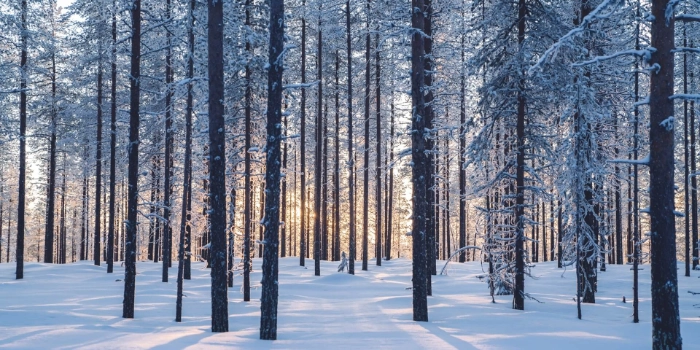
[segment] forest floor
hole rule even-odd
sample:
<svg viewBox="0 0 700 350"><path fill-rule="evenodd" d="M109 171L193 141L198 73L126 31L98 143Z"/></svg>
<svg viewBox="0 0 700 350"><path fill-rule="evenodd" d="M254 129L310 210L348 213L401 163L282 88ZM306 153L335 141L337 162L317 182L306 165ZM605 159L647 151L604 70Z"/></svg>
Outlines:
<svg viewBox="0 0 700 350"><path fill-rule="evenodd" d="M359 271L361 261L356 262L356 276L336 272L337 262L322 262L322 277L313 276L313 260L306 260L307 268L299 266L299 258L280 259L280 295L278 317L278 341L259 341L260 288L260 259L254 259L252 302L242 302L241 277L236 275L235 287L229 290L229 333L210 333L210 299L209 272L202 263L193 263L192 280L186 281L182 323L174 322L176 291L176 263L170 271L170 283L161 283L161 263L141 262L137 264L136 310L134 319L121 319L124 268L115 263L115 273L108 275L105 266L94 266L89 262L60 265L29 263L25 264L25 280L14 280L14 264L0 264L0 348L48 348L139 349L221 348L260 349L274 348L319 349L373 348L412 349L646 349L651 347L649 266L645 264L640 272L640 324L632 324L632 273L629 266L607 265L607 272L600 272L596 304L583 304L583 320L576 318L575 275L572 270L556 269L556 262L540 263L532 269L533 278L526 278L525 291L542 303L527 298L525 311L511 310L511 296L497 296L492 304L485 279L478 278L483 272L480 263L450 264L447 276L433 276L433 296L428 298L430 322L412 322L411 261L404 259L386 260L380 268L370 261L369 271ZM682 276L683 270L679 264L679 288L681 327L686 349L700 349L700 296L688 292L700 292L700 272L695 270L690 278Z"/></svg>

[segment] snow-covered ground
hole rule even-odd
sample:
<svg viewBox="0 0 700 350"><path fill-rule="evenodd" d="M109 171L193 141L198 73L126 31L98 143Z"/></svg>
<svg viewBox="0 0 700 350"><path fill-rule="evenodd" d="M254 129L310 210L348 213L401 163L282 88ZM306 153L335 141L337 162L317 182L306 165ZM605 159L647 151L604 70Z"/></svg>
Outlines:
<svg viewBox="0 0 700 350"><path fill-rule="evenodd" d="M256 288L251 293L253 301L243 303L240 288L242 279L237 275L234 288L229 291L229 333L210 333L210 301L209 272L201 263L193 264L192 281L186 281L182 324L174 322L176 266L170 272L170 283L161 283L161 265L143 261L137 264L136 317L131 320L122 319L123 267L116 266L114 274L107 275L105 266L97 267L88 262L63 265L28 263L25 267L25 280L14 280L14 264L0 264L0 347L45 349L58 348L130 349L139 348L177 349L182 348L292 348L315 349L374 348L419 349L644 349L651 347L649 265L640 272L640 324L632 324L632 274L629 266L608 266L608 271L599 273L599 291L596 305L583 305L583 320L577 320L574 297L575 279L574 271L557 269L555 263L539 263L533 270L534 278L526 278L526 291L543 303L527 300L525 312L512 310L510 296L496 297L496 303L491 303L486 283L477 278L482 272L479 263L450 264L449 276L433 276L433 296L429 298L429 323L412 322L411 302L411 261L404 259L392 260L379 267L370 264L370 271L358 271L355 276L335 272L338 263L322 262L322 277L313 277L313 260L307 260L308 269L298 265L299 258L285 258L280 261L280 297L278 321L278 341L258 341L260 289ZM691 295L688 291L700 292L699 272L694 272L692 277L679 277L681 327L686 349L700 348L700 295ZM260 261L256 259L252 281L260 281Z"/></svg>

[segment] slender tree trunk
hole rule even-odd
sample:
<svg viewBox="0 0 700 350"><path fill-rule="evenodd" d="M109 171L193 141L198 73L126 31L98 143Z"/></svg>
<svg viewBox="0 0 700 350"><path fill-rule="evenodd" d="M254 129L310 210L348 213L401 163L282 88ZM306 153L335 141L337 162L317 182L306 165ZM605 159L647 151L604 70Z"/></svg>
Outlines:
<svg viewBox="0 0 700 350"><path fill-rule="evenodd" d="M674 113L674 104L671 98L674 92L674 21L673 14L668 15L670 0L652 0L652 12L655 19L651 24L651 46L657 49L651 55L650 65L660 68L654 73L650 74L650 160L649 164L650 182L651 256L652 337L654 349L682 349L678 300L674 205L674 130L672 117Z"/></svg>
<svg viewBox="0 0 700 350"><path fill-rule="evenodd" d="M432 275L436 275L435 245L436 219L435 190L436 184L434 166L436 162L436 158L434 154L434 140L437 135L433 130L435 115L433 104L434 99L433 86L433 77L434 65L432 47L433 43L432 36L433 11L432 0L424 0L426 12L424 20L424 48L425 54L423 58L425 84L424 82L425 95L424 100L425 112L424 116L425 120L426 135L426 149L428 160L428 165L425 169L425 176L427 180L427 206L428 210L426 214L426 242L428 271L427 275L427 294L432 296Z"/></svg>
<svg viewBox="0 0 700 350"><path fill-rule="evenodd" d="M639 201L638 170L638 165L636 161L633 165L633 223L632 250L633 276L633 323L639 323L639 312L638 308L639 302L638 267L640 260L639 214ZM635 94L635 100L633 129L634 133L633 138L633 153L634 161L638 160L639 142L639 123L640 115L638 105L636 104L639 100L639 63L635 61L635 84L634 88ZM641 34L639 21L636 26L635 48L640 50L640 38ZM636 16L639 18L641 13L639 0L637 2Z"/></svg>
<svg viewBox="0 0 700 350"><path fill-rule="evenodd" d="M101 259L101 224L102 184L102 111L102 103L103 95L102 82L103 78L102 55L101 43L98 48L100 57L98 63L97 86L97 124L96 147L96 153L95 192L95 216L94 239L93 247L94 265L99 266Z"/></svg>
<svg viewBox="0 0 700 350"><path fill-rule="evenodd" d="M518 95L516 135L517 148L516 185L516 205L515 210L516 226L515 249L515 280L513 304L513 309L524 310L524 206L525 150L524 140L525 138L525 115L526 111L525 80L524 72L520 72L517 95ZM526 0L519 0L518 9L518 42L522 51L522 45L525 39L527 9Z"/></svg>
<svg viewBox="0 0 700 350"><path fill-rule="evenodd" d="M375 195L376 207L376 221L375 242L376 265L381 267L382 257L382 194L382 180L381 156L382 152L381 115L381 68L380 61L381 57L379 47L379 34L376 34L375 39L375 75L376 131L376 171L375 175L376 189Z"/></svg>
<svg viewBox="0 0 700 350"><path fill-rule="evenodd" d="M172 226L170 221L171 213L171 194L172 190L171 181L172 171L173 129L172 114L172 89L173 73L171 61L172 51L172 46L171 31L166 27L166 43L167 47L165 65L165 81L166 85L165 108L165 138L164 183L163 221L162 258L163 263L162 268L162 282L168 282L168 269L172 263ZM171 0L166 0L166 15L168 21L171 17Z"/></svg>
<svg viewBox="0 0 700 350"><path fill-rule="evenodd" d="M393 209L394 175L393 164L394 166L394 133L395 129L394 120L394 102L393 97L394 93L392 89L390 109L390 138L389 145L390 149L389 156L389 170L388 168L389 175L388 206L387 204L388 210L386 232L385 255L387 260L391 259L392 238L393 220Z"/></svg>
<svg viewBox="0 0 700 350"><path fill-rule="evenodd" d="M287 140L288 122L286 114L284 120L283 138L284 142L282 145L282 167L284 176L281 180L281 193L282 197L281 202L281 218L282 224L280 228L280 243L281 251L280 256L283 258L287 256L288 252L286 247L287 243L287 227L288 223L287 206L287 176L289 173L287 166L288 156L288 147ZM285 103L285 110L287 109L286 102ZM291 249L289 251L291 254Z"/></svg>
<svg viewBox="0 0 700 350"><path fill-rule="evenodd" d="M87 209L88 201L88 180L87 173L84 166L83 173L82 204L81 221L81 233L80 256L80 260L88 260L88 251L89 247L88 242L89 236L86 229L87 223L89 219L88 214L88 207ZM87 159L87 145L85 148L83 160L86 161Z"/></svg>
<svg viewBox="0 0 700 350"><path fill-rule="evenodd" d="M411 74L412 118L412 154L413 212L412 217L413 263L412 275L413 293L413 321L428 321L427 293L428 269L426 238L429 221L428 217L430 209L429 205L428 180L426 176L430 171L430 161L426 153L426 110L424 97L425 71L424 59L425 53L423 34L425 29L425 13L427 9L424 0L412 0L412 8L417 10L412 11L412 27L414 31L412 35Z"/></svg>
<svg viewBox="0 0 700 350"><path fill-rule="evenodd" d="M339 52L337 49L335 52L335 116L334 161L334 187L333 191L334 201L334 215L333 246L332 261L340 261L340 158L339 154L340 136L340 101L339 69L340 61Z"/></svg>
<svg viewBox="0 0 700 350"><path fill-rule="evenodd" d="M115 238L114 239L115 227L116 184L116 133L117 135L116 122L117 105L116 96L117 73L116 62L116 38L117 34L116 17L117 8L116 7L116 0L113 0L113 8L111 32L112 36L111 65L111 102L110 113L111 117L110 124L110 192L109 209L107 261L107 272L112 273L113 269Z"/></svg>
<svg viewBox="0 0 700 350"><path fill-rule="evenodd" d="M348 146L349 180L348 178L349 188L348 192L349 200L349 257L348 272L354 275L354 264L356 256L356 238L355 215L355 200L354 171L355 165L353 153L353 120L352 101L353 97L352 90L352 48L351 13L350 0L346 0L346 24L347 46L347 82L348 86L347 93L348 127Z"/></svg>
<svg viewBox="0 0 700 350"><path fill-rule="evenodd" d="M185 153L183 183L183 191L181 211L180 233L179 237L178 258L177 292L176 301L176 322L181 322L182 318L183 287L185 276L185 260L189 261L189 256L186 256L185 247L189 242L186 232L190 224L190 210L189 203L191 199L191 191L192 163L191 159L192 147L192 124L193 98L192 83L194 63L194 13L196 0L190 0L189 4L188 19L188 48L187 77L190 81L187 85L187 96L185 116Z"/></svg>
<svg viewBox="0 0 700 350"><path fill-rule="evenodd" d="M370 135L370 124L369 120L370 116L370 94L371 84L370 73L371 69L370 54L370 35L369 31L370 13L370 4L371 0L367 0L366 7L366 28L367 30L365 44L365 80L364 103L364 154L363 183L363 198L362 253L362 271L368 270L368 230L369 218L368 214L369 206L369 151L370 145L369 141Z"/></svg>
<svg viewBox="0 0 700 350"><path fill-rule="evenodd" d="M278 126L281 122L281 113L283 64L284 60L282 56L284 32L284 0L270 0L270 23L274 23L270 27L269 61L268 80L266 166L265 184L268 195L265 205L265 218L264 222L266 241L265 257L263 257L260 338L264 340L275 340L277 336L278 271L278 232L280 224L279 215L280 181L280 148L281 130Z"/></svg>
<svg viewBox="0 0 700 350"><path fill-rule="evenodd" d="M691 223L690 206L690 191L689 187L690 183L689 148L688 101L688 100L683 100L684 123L684 133L683 137L684 155L684 211L685 245L684 249L685 265L685 276L690 277L691 261L691 251L690 247L691 243L690 230ZM683 93L688 94L688 74L687 53L683 53ZM686 24L683 27L683 47L688 47L687 41Z"/></svg>
<svg viewBox="0 0 700 350"><path fill-rule="evenodd" d="M18 205L17 228L16 257L16 279L23 279L24 255L25 214L26 190L26 141L27 107L27 96L26 92L27 86L27 77L28 73L27 64L27 0L21 0L21 63L20 68L21 72L20 85L20 143L19 166ZM7 255L9 263L9 230L8 233L8 253Z"/></svg>
<svg viewBox="0 0 700 350"><path fill-rule="evenodd" d="M252 209L251 186L251 157L250 152L252 127L251 129L252 89L252 83L250 63L252 53L252 49L250 41L246 39L246 51L249 56L246 64L245 77L245 116L244 175L244 218L243 267L243 289L244 301L250 301L250 285L251 259L250 255L251 251L251 213ZM246 0L245 7L245 24L249 29L251 25L251 13L250 15L251 0Z"/></svg>
<svg viewBox="0 0 700 350"><path fill-rule="evenodd" d="M57 118L56 95L56 70L55 49L51 53L51 60L52 64L51 71L51 86L52 90L51 111L50 138L49 163L48 193L47 200L44 253L44 263L52 263L54 259L53 253L54 237L55 196L56 176L56 138ZM55 33L53 33L52 40L55 40Z"/></svg>
<svg viewBox="0 0 700 350"><path fill-rule="evenodd" d="M62 177L61 200L61 208L60 231L60 242L61 248L59 251L59 263L64 264L66 263L67 250L66 247L66 207L65 198L67 190L66 181L66 157L64 152L63 154L63 172Z"/></svg>
<svg viewBox="0 0 700 350"><path fill-rule="evenodd" d="M300 266L305 266L305 256L307 249L306 238L307 240L306 221L306 144L306 88L301 88L301 99L300 116L301 120L300 159L300 185L301 199L300 246ZM302 17L301 58L301 85L306 84L306 10L306 0L302 0Z"/></svg>
<svg viewBox="0 0 700 350"><path fill-rule="evenodd" d="M322 170L323 120L323 71L322 66L323 64L321 14L322 9L320 1L319 4L318 32L317 49L317 74L318 84L316 126L315 134L316 138L315 163L315 171L314 180L315 180L314 191L314 274L320 277L321 243L321 223L322 215L321 208L322 176L323 178Z"/></svg>
<svg viewBox="0 0 700 350"><path fill-rule="evenodd" d="M465 168L466 136L466 73L465 68L461 70L460 85L460 112L459 157L459 231L459 247L461 248L467 245L466 238L467 234L466 229L466 172ZM465 16L464 12L465 4L465 0L462 0L462 16L463 20L462 24L461 45L461 66L466 68L465 48L466 33L464 21ZM459 262L465 262L467 252L464 251L459 254Z"/></svg>
<svg viewBox="0 0 700 350"><path fill-rule="evenodd" d="M131 9L132 24L131 43L131 67L130 78L131 82L130 91L130 127L128 153L128 212L126 225L127 233L125 254L125 285L123 307L123 318L134 318L135 279L136 271L136 246L138 190L139 128L140 121L139 114L140 79L141 33L141 0L133 0L133 5Z"/></svg>

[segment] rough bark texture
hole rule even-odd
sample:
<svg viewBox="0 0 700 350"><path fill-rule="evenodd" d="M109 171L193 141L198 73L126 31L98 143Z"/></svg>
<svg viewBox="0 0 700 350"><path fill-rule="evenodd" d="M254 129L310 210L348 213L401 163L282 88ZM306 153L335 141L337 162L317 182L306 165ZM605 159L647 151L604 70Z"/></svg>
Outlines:
<svg viewBox="0 0 700 350"><path fill-rule="evenodd" d="M136 271L136 237L137 231L138 173L139 127L140 122L139 115L139 110L141 38L141 0L134 0L131 10L132 26L131 68L130 77L131 82L130 91L130 124L128 154L128 211L126 224L127 232L125 254L125 285L123 305L123 318L134 318L135 279Z"/></svg>
<svg viewBox="0 0 700 350"><path fill-rule="evenodd" d="M525 135L525 115L526 111L525 88L525 79L524 72L521 71L518 84L517 103L516 148L517 148L516 169L516 188L515 217L516 221L515 244L515 284L513 294L513 309L524 310L524 202L524 189L525 147L524 143ZM518 41L521 50L525 37L527 8L525 0L519 0L518 9Z"/></svg>
<svg viewBox="0 0 700 350"><path fill-rule="evenodd" d="M427 190L428 180L426 174L429 174L430 163L426 151L426 137L425 133L426 125L424 93L424 45L423 32L425 28L425 15L426 6L423 0L412 0L412 27L415 31L412 35L411 78L412 118L412 174L413 196L412 232L413 260L412 274L413 294L413 321L428 321L427 292L427 276L428 272L426 243L427 219L429 209L428 188Z"/></svg>
<svg viewBox="0 0 700 350"><path fill-rule="evenodd" d="M210 243L212 314L212 332L228 332L228 313L226 253L226 226L225 145L224 103L224 84L223 77L224 67L223 44L223 2L216 0L208 0L208 45L209 113L209 197Z"/></svg>
<svg viewBox="0 0 700 350"><path fill-rule="evenodd" d="M117 34L116 17L116 1L113 1L113 9L111 33L112 37L111 66L111 82L110 91L111 95L110 116L110 190L108 229L108 240L107 260L108 274L113 272L115 238L115 209L117 193L116 192L116 136L117 132L116 125L117 112L116 89L117 79L116 56L116 38Z"/></svg>
<svg viewBox="0 0 700 350"><path fill-rule="evenodd" d="M658 70L651 73L649 98L650 106L650 202L651 240L651 283L653 348L658 349L682 349L678 303L674 203L674 124L673 120L674 104L670 98L674 91L674 23L673 16L666 17L670 0L653 0L652 5L652 14L655 19L651 24L651 44L657 51L652 53L650 64Z"/></svg>
<svg viewBox="0 0 700 350"><path fill-rule="evenodd" d="M250 295L251 249L251 213L252 209L251 205L252 201L251 194L252 191L250 175L251 171L251 156L249 151L251 146L251 120L252 88L250 63L246 63L245 80L246 87L245 94L245 140L244 151L245 149L244 170L244 227L243 260L244 267L243 278L243 289L244 301L250 301ZM246 0L245 11L246 21L245 26L251 26L250 4L250 0ZM251 42L246 40L246 53L252 54Z"/></svg>
<svg viewBox="0 0 700 350"><path fill-rule="evenodd" d="M348 272L354 275L354 262L356 258L356 247L355 206L354 166L353 145L353 133L352 100L353 96L352 91L352 47L351 24L351 14L350 1L346 0L346 24L347 46L347 81L348 87L347 98L348 120L348 149L349 177L348 181L349 187L348 193L349 199L349 257Z"/></svg>
<svg viewBox="0 0 700 350"><path fill-rule="evenodd" d="M187 86L187 96L185 116L185 153L183 183L183 190L181 210L180 234L178 250L178 268L177 285L176 308L176 321L181 323L182 315L183 284L185 277L185 260L189 260L189 256L185 256L185 246L189 244L187 234L190 218L191 182L192 172L191 149L193 100L192 81ZM188 21L188 47L189 51L187 67L187 78L192 79L194 72L194 59L193 55L194 51L194 18L195 0L190 0L189 4Z"/></svg>
<svg viewBox="0 0 700 350"><path fill-rule="evenodd" d="M317 71L318 87L315 136L316 136L315 158L314 193L314 220L314 274L320 277L320 265L322 244L321 243L321 225L322 215L321 208L322 176L322 163L323 159L322 155L323 133L322 135L323 117L323 94L322 43L322 39L321 18L319 17L318 27L317 54ZM319 15L321 10L319 7Z"/></svg>
<svg viewBox="0 0 700 350"><path fill-rule="evenodd" d="M278 275L278 233L280 225L279 207L280 199L281 124L282 79L283 74L284 0L270 0L270 24L269 62L268 79L266 164L265 182L267 195L265 205L265 246L262 270L262 282L260 338L264 340L275 340L277 336Z"/></svg>
<svg viewBox="0 0 700 350"><path fill-rule="evenodd" d="M301 99L300 116L301 120L300 159L300 189L301 195L300 232L299 236L300 246L300 266L305 266L305 255L308 248L306 242L307 238L306 219L306 130L306 88L301 88ZM305 12L302 16L301 51L301 83L303 86L306 82L306 23ZM306 1L302 0L302 5L304 12L306 8Z"/></svg>

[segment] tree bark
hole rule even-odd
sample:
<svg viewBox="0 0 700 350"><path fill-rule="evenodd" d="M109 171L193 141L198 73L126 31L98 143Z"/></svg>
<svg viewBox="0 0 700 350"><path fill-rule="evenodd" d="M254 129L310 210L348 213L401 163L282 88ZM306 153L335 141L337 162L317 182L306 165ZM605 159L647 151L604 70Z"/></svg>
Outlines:
<svg viewBox="0 0 700 350"><path fill-rule="evenodd" d="M412 0L412 27L414 31L412 35L411 74L412 120L411 130L412 154L413 213L412 217L413 263L412 273L413 309L413 321L428 321L427 293L428 263L427 259L426 240L429 218L428 180L426 174L429 174L431 165L426 152L426 112L424 96L425 71L424 58L425 52L423 35L425 28L425 17L426 5L423 0Z"/></svg>
<svg viewBox="0 0 700 350"><path fill-rule="evenodd" d="M171 184L172 168L173 135L172 108L172 89L173 73L171 61L172 53L172 46L171 31L166 27L166 42L167 48L165 60L165 85L166 90L165 103L165 138L164 171L164 193L163 212L162 267L162 282L168 282L168 269L172 263L172 226L170 221L171 211L171 199L172 188ZM166 19L171 20L171 0L166 0Z"/></svg>
<svg viewBox="0 0 700 350"><path fill-rule="evenodd" d="M322 232L321 221L323 213L321 211L321 196L323 171L322 167L323 123L323 73L322 64L323 66L321 15L322 8L319 1L318 35L317 46L317 77L318 81L316 121L315 129L316 143L315 148L314 203L314 274L320 277L320 269L321 251L322 247L321 240Z"/></svg>
<svg viewBox="0 0 700 350"><path fill-rule="evenodd" d="M346 24L347 46L347 82L348 86L347 93L348 125L348 149L349 177L348 181L349 187L348 193L349 199L349 255L348 272L354 275L354 263L356 256L356 239L355 216L355 206L354 169L355 165L353 153L353 120L352 101L353 97L352 88L352 44L351 21L351 13L350 0L346 0Z"/></svg>
<svg viewBox="0 0 700 350"><path fill-rule="evenodd" d="M110 130L110 190L108 233L107 268L107 272L112 273L113 269L115 238L115 209L117 193L116 192L116 136L117 132L116 125L117 111L116 90L117 78L116 55L116 39L117 35L116 14L117 10L116 5L116 0L114 0L112 5L113 9L111 30L112 38L111 63L111 83Z"/></svg>
<svg viewBox="0 0 700 350"><path fill-rule="evenodd" d="M670 98L674 92L674 22L673 15L667 16L669 0L652 0L652 13L655 19L651 24L651 46L657 49L651 55L650 65L657 69L650 74L650 160L649 164L650 178L651 264L652 328L653 348L658 349L682 349L678 303L674 202L674 103Z"/></svg>
<svg viewBox="0 0 700 350"><path fill-rule="evenodd" d="M228 332L228 309L226 259L226 201L225 172L226 168L225 145L224 100L224 82L223 78L224 66L223 43L224 39L223 32L223 1L208 0L208 44L209 112L209 190L210 246L212 313L212 332Z"/></svg>
<svg viewBox="0 0 700 350"><path fill-rule="evenodd" d="M281 114L283 64L284 16L284 0L270 0L270 32L269 55L268 86L267 117L266 170L265 179L267 198L265 205L265 217L264 221L266 242L266 248L264 252L262 272L262 282L260 339L267 340L275 340L277 336L278 273L278 233L280 224L279 215L281 142Z"/></svg>
<svg viewBox="0 0 700 350"><path fill-rule="evenodd" d="M134 318L135 279L136 271L136 248L138 189L139 139L139 126L140 122L139 113L140 78L141 38L141 0L133 0L133 5L131 9L132 26L131 41L131 67L130 78L131 82L130 91L130 125L128 153L128 212L126 225L127 229L125 265L125 285L123 307L123 318Z"/></svg>

